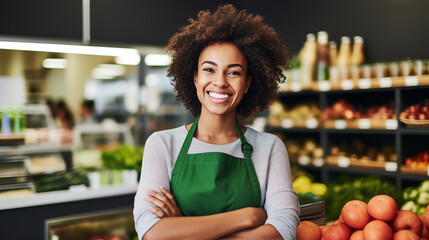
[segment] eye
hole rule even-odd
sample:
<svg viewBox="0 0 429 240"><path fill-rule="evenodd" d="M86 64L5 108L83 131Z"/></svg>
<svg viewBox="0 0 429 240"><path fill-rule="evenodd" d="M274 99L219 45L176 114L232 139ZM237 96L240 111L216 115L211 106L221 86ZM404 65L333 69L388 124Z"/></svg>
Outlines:
<svg viewBox="0 0 429 240"><path fill-rule="evenodd" d="M211 73L214 73L214 70L211 68L203 68L203 72L204 71Z"/></svg>
<svg viewBox="0 0 429 240"><path fill-rule="evenodd" d="M241 75L241 72L237 71L232 71L228 73L228 75L239 76Z"/></svg>

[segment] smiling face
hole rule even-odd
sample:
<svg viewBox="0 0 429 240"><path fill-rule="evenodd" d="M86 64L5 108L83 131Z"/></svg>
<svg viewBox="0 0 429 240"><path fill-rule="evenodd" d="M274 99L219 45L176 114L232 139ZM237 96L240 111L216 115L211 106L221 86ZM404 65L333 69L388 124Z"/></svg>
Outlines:
<svg viewBox="0 0 429 240"><path fill-rule="evenodd" d="M194 76L194 80L199 100L202 104L201 115L209 113L219 115L233 114L235 118L237 104L239 104L243 96L247 91L250 85L251 77L247 75L247 63L246 58L242 52L232 43L223 42L211 45L204 48L199 57L197 71Z"/></svg>

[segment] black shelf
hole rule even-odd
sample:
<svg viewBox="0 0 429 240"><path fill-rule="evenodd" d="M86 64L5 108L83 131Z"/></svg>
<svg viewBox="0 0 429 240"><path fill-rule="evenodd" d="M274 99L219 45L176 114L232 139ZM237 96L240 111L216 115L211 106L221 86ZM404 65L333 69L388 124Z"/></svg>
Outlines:
<svg viewBox="0 0 429 240"><path fill-rule="evenodd" d="M314 173L321 177L323 183L328 184L337 174L364 175L373 175L395 179L398 191L411 182L417 183L429 179L429 176L413 174L402 173L399 166L403 166L406 157L428 150L429 134L429 127L425 128L415 128L407 126L398 120L398 124L397 129L356 129L347 128L343 129L325 128L323 125L313 129L301 128L265 127L267 132L283 134L286 139L291 138L302 138L301 135L306 137L311 136L324 150L325 157L329 154L329 150L332 145L353 138L357 137L371 146L383 145L387 144L395 147L396 151L398 171L392 172L369 168L353 167L343 168L336 166L326 164L322 167L318 167L311 165L302 165L298 163L293 164ZM279 94L279 99L284 100L288 97L292 97L293 101L284 101L286 106L290 107L300 102L304 102L310 99L317 100L319 107L322 111L328 107L336 100L343 98L356 104L360 104L367 106L382 104L387 104L393 100L396 113L398 119L401 112L407 107L419 101L429 97L426 93L429 88L429 84L419 86L397 86L385 88L360 89L346 90L333 89L330 91L307 90L299 92L284 92ZM427 81L426 77L421 79Z"/></svg>
<svg viewBox="0 0 429 240"><path fill-rule="evenodd" d="M354 167L348 167L344 168L331 165L325 165L324 167L331 172L338 173L345 173L355 175L375 175L383 177L395 178L399 174L396 172L390 172L382 170L370 169Z"/></svg>
<svg viewBox="0 0 429 240"><path fill-rule="evenodd" d="M429 176L414 174L401 174L401 178L404 180L416 181L420 181L429 180Z"/></svg>
<svg viewBox="0 0 429 240"><path fill-rule="evenodd" d="M429 128L402 128L398 130L400 133L410 135L429 135Z"/></svg>
<svg viewBox="0 0 429 240"><path fill-rule="evenodd" d="M393 135L395 134L395 130L391 130L385 129L387 130L379 129L326 129L327 134L361 134L378 135L382 135L384 134L389 135Z"/></svg>
<svg viewBox="0 0 429 240"><path fill-rule="evenodd" d="M313 128L315 129L307 128L289 128L275 127L267 126L266 128L265 126L265 131L268 132L294 132L311 133L320 133L321 128Z"/></svg>

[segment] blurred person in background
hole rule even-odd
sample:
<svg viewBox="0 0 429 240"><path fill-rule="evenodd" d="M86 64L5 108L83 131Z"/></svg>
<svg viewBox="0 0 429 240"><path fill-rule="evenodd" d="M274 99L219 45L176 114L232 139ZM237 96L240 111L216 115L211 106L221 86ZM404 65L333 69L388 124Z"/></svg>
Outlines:
<svg viewBox="0 0 429 240"><path fill-rule="evenodd" d="M80 109L79 118L77 122L78 125L88 124L92 124L96 123L94 110L95 104L93 100L84 100L81 102Z"/></svg>
<svg viewBox="0 0 429 240"><path fill-rule="evenodd" d="M134 210L135 227L140 239L294 239L299 222L299 205L297 196L293 190L289 160L284 143L275 135L256 131L240 124L237 118L244 118L255 112L264 110L277 98L278 84L286 80L281 68L287 65L288 54L286 48L272 27L265 24L261 16L249 14L245 10L237 11L231 4L219 7L214 13L203 11L170 39L167 49L173 56L168 72L178 98L196 118L192 124L153 133L146 141L140 183L135 197Z"/></svg>

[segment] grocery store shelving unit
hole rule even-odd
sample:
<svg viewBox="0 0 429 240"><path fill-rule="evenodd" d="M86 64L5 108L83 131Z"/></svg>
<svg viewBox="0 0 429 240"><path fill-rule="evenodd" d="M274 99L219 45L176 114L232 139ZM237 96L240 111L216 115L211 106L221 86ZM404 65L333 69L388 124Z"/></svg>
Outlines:
<svg viewBox="0 0 429 240"><path fill-rule="evenodd" d="M285 136L286 141L295 137L304 138L310 138L317 142L324 151L324 164L316 166L311 163L303 164L296 160L291 162L310 172L320 181L327 184L338 174L361 175L374 175L391 179L396 182L397 189L402 189L408 186L415 185L424 180L429 179L429 170L416 173L405 172L401 169L405 162L405 158L414 156L419 152L429 150L429 126L418 128L413 128L399 121L399 115L405 108L429 97L429 75L404 77L345 80L336 84L332 84L327 81L316 83L309 87L304 87L297 83L292 83L282 86L282 90L278 98L285 106L297 104L297 102L316 101L322 111L336 100L341 99L352 99L357 103L364 105L387 103L393 100L395 107L396 119L392 120L377 121L368 119L361 119L352 121L334 120L324 122L317 120L318 124L299 123L286 120L279 126L266 126L265 132L280 133ZM356 166L352 164L350 158L336 159L335 163L329 160L329 151L332 144L351 139L351 137L361 138L368 142L386 142L395 147L397 161L393 162L377 163L370 160L366 165Z"/></svg>

